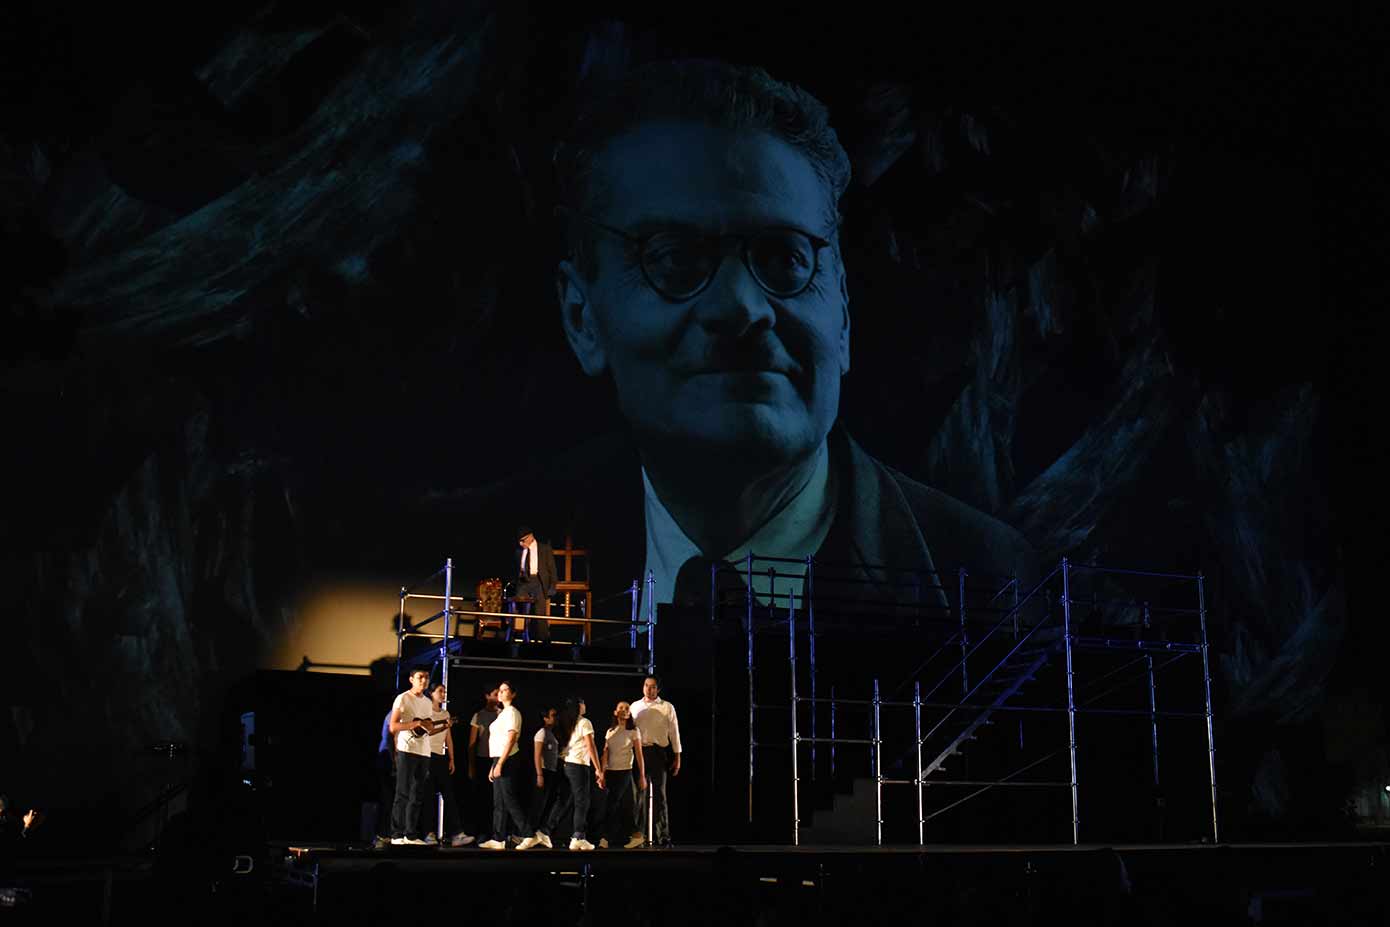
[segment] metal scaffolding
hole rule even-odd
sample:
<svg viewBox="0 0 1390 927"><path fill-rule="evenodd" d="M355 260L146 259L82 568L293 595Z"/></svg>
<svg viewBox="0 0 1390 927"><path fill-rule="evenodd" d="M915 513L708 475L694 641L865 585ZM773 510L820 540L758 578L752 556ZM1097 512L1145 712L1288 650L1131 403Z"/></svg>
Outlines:
<svg viewBox="0 0 1390 927"><path fill-rule="evenodd" d="M754 822L754 789L758 755L756 722L759 709L790 708L792 843L802 839L801 750L806 747L814 780L818 745L829 745L831 776L836 775L836 745L868 746L875 801L875 843L883 844L883 787L911 786L916 790L917 844L925 844L930 821L995 788L1066 788L1070 795L1072 844L1081 842L1077 717L1085 714L1146 718L1154 789L1160 782L1159 719L1202 719L1205 723L1211 840L1220 839L1204 575L1107 568L1063 559L1026 592L1016 577L998 577L983 589L984 601L971 605L966 570L957 573L955 603L945 603L955 614L953 633L910 674L912 700L883 698L878 677L873 679L870 699L816 695L816 605L829 599L815 594L816 571L830 572L811 557L801 561L749 555L737 569L744 581L748 720L748 822ZM938 777L948 757L960 755L982 726L994 723L991 716L1009 712L1022 718L1066 714L1066 744L1006 775L991 779ZM1159 604L1139 599L1101 601L1094 590L1089 601L1076 599L1075 582L1079 576L1155 580L1192 586L1196 608ZM754 634L779 626L787 635L791 705L759 704ZM1162 669L1195 654L1201 657L1202 711L1160 711L1156 677ZM883 710L912 709L913 725L910 751L914 772L909 776L885 776ZM1060 659L1065 687L1065 707L1012 704L1016 695L1055 659ZM1082 699L1078 684L1078 656L1085 652L1139 655L1088 683L1109 686ZM839 737L836 709L855 705L869 709L869 737ZM1135 709L1098 707L1097 702L1134 682L1146 683L1147 705ZM1046 780L1019 778L1064 750L1068 753L1068 778ZM969 788L967 795L928 813L924 797L929 788ZM1163 617L1196 618L1195 641L1170 639ZM930 664L947 651L959 652L959 659L938 674L924 694L922 675ZM799 686L798 632L807 635L809 696ZM717 618L718 574L731 566L714 562L711 567L711 622ZM966 608L999 616L972 635ZM1088 606L1087 618L1101 614L1099 633L1083 633L1081 610ZM821 737L816 724L819 705L828 706L830 734ZM785 618L757 628L755 606L771 616L785 608ZM924 748L940 733L946 741L934 756L924 756ZM890 567L855 565L856 573L888 575ZM960 698L944 697L947 682L959 679ZM778 565L804 564L804 572L778 575ZM1129 624L1106 624L1105 615L1140 618ZM942 713L933 725L924 726L923 709ZM810 733L802 733L801 706L809 708ZM947 593L947 586L939 582L915 587ZM972 662L993 660L972 677ZM754 562L769 563L766 571L754 571Z"/></svg>
<svg viewBox="0 0 1390 927"><path fill-rule="evenodd" d="M651 591L654 581L652 574L647 575L647 609L641 610L640 584L635 580L629 588L617 594L630 600L629 615L624 619L606 619L585 615L582 619L479 610L477 598L453 594L454 567L452 558L448 558L439 570L410 587L400 586L397 628L396 686L400 688L407 640L425 640L438 642L437 646L412 654L417 660L427 655L442 663L442 681L447 688L450 663L469 669L489 669L506 666L542 672L559 672L595 675L626 675L638 670L651 674L655 669L656 612ZM614 640L626 638L628 647L641 662L583 661L578 660L583 644L572 647L572 662L562 663L552 655L524 657L519 644L512 644L510 655L502 657L463 653L461 644L469 637L460 632L460 625L482 619L496 619L502 622L537 619L560 623L608 626L612 630L599 639ZM412 599L442 603L439 611L418 622L407 622L407 602ZM444 588L443 594L418 591L434 584L442 575ZM443 634L421 630L442 619ZM458 649L459 655L450 660L451 651ZM646 648L639 648L639 642L645 642Z"/></svg>

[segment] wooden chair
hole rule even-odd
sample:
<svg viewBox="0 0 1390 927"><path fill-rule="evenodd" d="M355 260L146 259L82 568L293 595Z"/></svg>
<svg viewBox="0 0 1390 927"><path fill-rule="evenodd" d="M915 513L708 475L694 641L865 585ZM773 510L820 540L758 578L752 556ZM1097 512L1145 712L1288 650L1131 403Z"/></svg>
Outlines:
<svg viewBox="0 0 1390 927"><path fill-rule="evenodd" d="M592 618L592 593L589 581L589 552L585 549L575 548L571 537L567 535L563 548L555 548L553 552L559 568L559 560L564 559L563 568L558 570L560 577L556 584L557 595L562 597L561 612L557 616L552 608L551 622L582 624L582 643L588 645L591 641L591 623L587 619ZM582 619L574 616L582 599ZM575 568L575 560L581 560L582 576ZM568 623L563 619L572 619Z"/></svg>
<svg viewBox="0 0 1390 927"><path fill-rule="evenodd" d="M510 641L515 631L523 630L524 625L520 620L523 616L513 619L497 617L499 613L508 612L514 610L507 607L510 600L504 597L502 579L493 577L482 581L478 586L476 604L476 610L493 613L487 616L473 616L473 638L481 638L486 631L494 631L493 636Z"/></svg>

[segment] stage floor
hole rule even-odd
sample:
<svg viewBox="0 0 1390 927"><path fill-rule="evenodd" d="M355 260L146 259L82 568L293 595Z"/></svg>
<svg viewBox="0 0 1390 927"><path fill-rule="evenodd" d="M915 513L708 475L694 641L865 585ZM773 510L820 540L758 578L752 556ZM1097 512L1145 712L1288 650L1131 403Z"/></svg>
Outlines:
<svg viewBox="0 0 1390 927"><path fill-rule="evenodd" d="M852 871L866 865L883 871L906 864L925 871L934 867L1035 870L1040 867L1066 869L1101 856L1119 859L1128 871L1160 870L1165 872L1204 871L1257 866L1271 871L1289 866L1378 867L1380 876L1390 864L1390 842L1252 843L1193 844L967 845L943 844L916 846L681 845L669 848L599 849L593 851L535 848L526 851L439 847L388 847L380 849L351 844L275 841L270 846L271 856L280 860L287 869L324 876L374 870L386 862L398 871L516 871L561 873L674 869L689 871L718 868L754 873L763 870Z"/></svg>
<svg viewBox="0 0 1390 927"><path fill-rule="evenodd" d="M850 924L867 922L978 925L1111 924L1186 927L1196 924L1390 924L1390 841L1192 844L974 845L885 846L689 845L665 849L572 851L370 846L318 841L275 840L237 868L191 853L185 862L175 858L30 859L20 866L20 879L33 890L28 923L116 923L137 916L146 923L380 925L399 918L403 903L423 917L453 910L488 923L593 923L602 912L622 911L624 922L679 927L686 925Z"/></svg>
<svg viewBox="0 0 1390 927"><path fill-rule="evenodd" d="M638 922L667 924L845 924L868 917L887 922L914 922L925 916L939 924L1239 924L1390 924L1390 841L1297 843L853 846L693 845L662 849L490 851L472 848L391 847L383 849L287 841L270 848L286 897L323 923L374 922L367 912L383 910L381 900L418 885L441 885L470 897L488 897L492 914L518 922L549 921L556 911L593 912L630 908Z"/></svg>

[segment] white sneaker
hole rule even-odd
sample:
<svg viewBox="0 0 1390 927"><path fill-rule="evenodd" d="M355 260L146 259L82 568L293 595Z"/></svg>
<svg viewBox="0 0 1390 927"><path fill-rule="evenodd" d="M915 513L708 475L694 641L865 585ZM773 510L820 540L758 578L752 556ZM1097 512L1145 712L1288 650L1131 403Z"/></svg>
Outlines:
<svg viewBox="0 0 1390 927"><path fill-rule="evenodd" d="M631 836L624 846L625 848L629 849L641 847L645 842L645 836L641 834L636 834Z"/></svg>
<svg viewBox="0 0 1390 927"><path fill-rule="evenodd" d="M507 845L503 842L495 839L490 839L479 844L479 847L483 849L496 850L505 850Z"/></svg>
<svg viewBox="0 0 1390 927"><path fill-rule="evenodd" d="M434 832L430 832L424 839L424 844L432 846L438 845L439 841L436 834Z"/></svg>
<svg viewBox="0 0 1390 927"><path fill-rule="evenodd" d="M594 845L588 841L582 838L575 837L571 839L569 846L570 851L582 850L586 851L595 849Z"/></svg>
<svg viewBox="0 0 1390 927"><path fill-rule="evenodd" d="M541 842L533 836L522 839L515 847L516 850L527 850L537 845Z"/></svg>
<svg viewBox="0 0 1390 927"><path fill-rule="evenodd" d="M406 845L422 846L429 845L427 841L419 838L407 837L402 841Z"/></svg>
<svg viewBox="0 0 1390 927"><path fill-rule="evenodd" d="M406 838L402 837L394 837L390 839L390 844L398 846L406 844Z"/></svg>
<svg viewBox="0 0 1390 927"><path fill-rule="evenodd" d="M537 832L534 837L538 845L541 845L547 848L553 848L552 842L550 836L541 832Z"/></svg>
<svg viewBox="0 0 1390 927"><path fill-rule="evenodd" d="M606 838L601 838L598 845L598 848L607 849L609 848L609 844Z"/></svg>
<svg viewBox="0 0 1390 927"><path fill-rule="evenodd" d="M475 837L467 834L461 831L453 836L450 841L451 847L460 847L468 845L474 842Z"/></svg>

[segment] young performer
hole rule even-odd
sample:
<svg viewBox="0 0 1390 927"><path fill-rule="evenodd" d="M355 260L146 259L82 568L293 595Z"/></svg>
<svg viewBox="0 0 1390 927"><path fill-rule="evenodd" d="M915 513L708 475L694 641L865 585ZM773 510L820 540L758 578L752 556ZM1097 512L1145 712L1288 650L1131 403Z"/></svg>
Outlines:
<svg viewBox="0 0 1390 927"><path fill-rule="evenodd" d="M429 774L422 804L422 830L430 831L424 839L427 844L448 842L453 847L464 846L475 841L461 827L453 780L456 764L456 754L452 733L454 718L444 707L447 697L446 687L441 682L429 689L432 708L431 719L437 728L430 736ZM437 794L443 798L444 828L444 839L437 839L435 831L437 812L433 797Z"/></svg>
<svg viewBox="0 0 1390 927"><path fill-rule="evenodd" d="M528 849L540 842L533 836L520 837L527 831L527 824L517 793L514 763L509 773L508 761L520 751L517 744L522 724L520 712L512 705L515 693L509 682L503 681L497 689L501 709L489 727L489 754L492 764L488 776L493 788L493 838L480 844L481 848L498 850L506 849L509 835L516 838L518 851Z"/></svg>
<svg viewBox="0 0 1390 927"><path fill-rule="evenodd" d="M659 679L649 674L643 681L643 698L632 705L633 721L641 736L642 750L650 786L643 794L644 801L638 815L643 829L651 821L653 846L672 846L670 833L668 805L666 792L669 750L669 772L671 777L678 777L681 765L681 746L675 706L660 697Z"/></svg>
<svg viewBox="0 0 1390 927"><path fill-rule="evenodd" d="M559 745L554 732L559 709L550 706L542 717L543 724L533 737L533 759L536 777L536 789L533 795L530 822L538 843L549 846L548 834L543 835L546 819L557 797L560 775L558 767Z"/></svg>
<svg viewBox="0 0 1390 927"><path fill-rule="evenodd" d="M607 786L607 796L603 818L603 837L599 846L635 848L645 841L641 834L634 834L634 801L632 772L634 759L637 767L635 784L638 791L646 790L646 781L640 735L632 726L629 702L619 701L612 715L612 720L605 736L603 764Z"/></svg>
<svg viewBox="0 0 1390 927"><path fill-rule="evenodd" d="M492 787L487 775L490 764L488 743L490 726L497 716L499 706L497 688L483 692L483 706L475 712L470 721L467 756L467 774L469 783L467 815L476 834L490 833L492 821Z"/></svg>
<svg viewBox="0 0 1390 927"><path fill-rule="evenodd" d="M565 776L569 786L570 795L553 809L543 831L537 834L538 842L550 847L549 832L553 830L568 811L573 807L573 828L569 850L592 850L596 847L586 839L586 830L589 817L593 782L601 791L605 786L604 771L594 741L594 730L591 722L584 716L586 708L583 698L569 697L565 702L556 724L557 741L562 745L561 754Z"/></svg>
<svg viewBox="0 0 1390 927"><path fill-rule="evenodd" d="M394 707L387 709L382 721L377 754L374 766L379 790L379 808L373 844L373 849L383 849L391 843L391 820L395 791L395 737L391 731L390 725L394 712Z"/></svg>
<svg viewBox="0 0 1390 927"><path fill-rule="evenodd" d="M391 844L396 845L424 845L419 828L421 803L427 777L430 751L429 736L435 728L431 720L432 704L423 694L429 682L429 670L417 669L410 674L411 689L397 696L393 704L388 727L395 740L396 783L391 822Z"/></svg>

